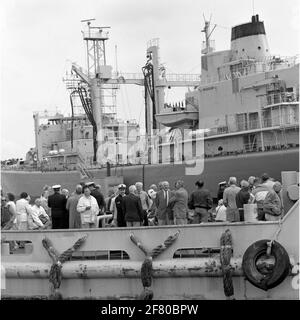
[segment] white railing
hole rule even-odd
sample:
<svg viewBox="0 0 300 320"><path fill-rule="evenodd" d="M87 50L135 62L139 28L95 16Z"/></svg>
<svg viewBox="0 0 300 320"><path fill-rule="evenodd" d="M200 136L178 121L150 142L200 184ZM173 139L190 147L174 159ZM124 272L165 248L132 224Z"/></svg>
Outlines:
<svg viewBox="0 0 300 320"><path fill-rule="evenodd" d="M251 74L255 74L260 73L283 69L295 66L299 61L299 55L294 56L290 57L270 56L262 58L264 59L249 60L249 63L246 65L233 72L229 71L223 73L221 77L207 77L201 79L201 85L211 84L222 81L231 80L234 78L238 78L246 76ZM223 69L228 68L227 64Z"/></svg>
<svg viewBox="0 0 300 320"><path fill-rule="evenodd" d="M294 102L298 102L299 104L299 95L298 98L295 92L279 92L281 93L268 94L260 97L260 103L261 107L269 106L275 104L285 103Z"/></svg>

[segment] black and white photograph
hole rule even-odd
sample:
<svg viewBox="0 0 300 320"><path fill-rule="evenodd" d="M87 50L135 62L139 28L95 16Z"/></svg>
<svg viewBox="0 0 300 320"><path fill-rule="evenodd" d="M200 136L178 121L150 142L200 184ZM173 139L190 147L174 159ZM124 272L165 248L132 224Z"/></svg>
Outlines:
<svg viewBox="0 0 300 320"><path fill-rule="evenodd" d="M179 317L201 317L201 301L212 300L225 306L232 300L299 300L299 74L300 2L296 0L183 0L4 0L0 5L1 191L1 303L9 303L11 308L19 302L47 303L43 300L94 301L95 318Z"/></svg>

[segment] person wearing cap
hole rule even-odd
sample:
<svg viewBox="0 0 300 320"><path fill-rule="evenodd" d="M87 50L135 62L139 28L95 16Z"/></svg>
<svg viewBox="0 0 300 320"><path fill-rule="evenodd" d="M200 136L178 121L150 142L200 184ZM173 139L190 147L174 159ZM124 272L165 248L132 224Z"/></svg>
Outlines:
<svg viewBox="0 0 300 320"><path fill-rule="evenodd" d="M192 223L194 224L198 224L202 222L208 222L209 213L208 212L212 207L212 203L213 203L211 195L209 190L204 188L204 182L200 180L195 183L196 187L197 185L197 190L193 191L191 194L188 202L188 206L190 209L194 209L194 214Z"/></svg>
<svg viewBox="0 0 300 320"><path fill-rule="evenodd" d="M67 214L66 207L66 203L67 201L66 196L60 193L61 186L59 185L55 185L51 188L54 190L54 194L50 195L48 198L48 206L51 210L52 228L53 229L64 229L65 227L65 219Z"/></svg>
<svg viewBox="0 0 300 320"><path fill-rule="evenodd" d="M115 198L114 201L113 220L113 224L119 227L126 227L126 223L125 218L123 207L123 200L125 196L126 185L124 184L120 184L118 187L118 194Z"/></svg>
<svg viewBox="0 0 300 320"><path fill-rule="evenodd" d="M91 182L87 183L87 185L90 189L91 193L91 197L92 195L96 200L99 208L102 213L105 209L105 202L103 194L98 189L97 191L96 186L94 182Z"/></svg>
<svg viewBox="0 0 300 320"><path fill-rule="evenodd" d="M268 221L273 221L280 220L284 213L282 201L280 192L282 188L282 186L280 182L276 181L273 186L273 190L269 191L265 198L263 205L263 210L265 214L265 219Z"/></svg>
<svg viewBox="0 0 300 320"><path fill-rule="evenodd" d="M77 206L77 210L80 214L81 218L81 222L82 228L95 228L96 226L97 218L96 218L99 212L99 207L97 201L91 194L91 192L89 186L85 186L83 189L83 194L81 198L80 196Z"/></svg>

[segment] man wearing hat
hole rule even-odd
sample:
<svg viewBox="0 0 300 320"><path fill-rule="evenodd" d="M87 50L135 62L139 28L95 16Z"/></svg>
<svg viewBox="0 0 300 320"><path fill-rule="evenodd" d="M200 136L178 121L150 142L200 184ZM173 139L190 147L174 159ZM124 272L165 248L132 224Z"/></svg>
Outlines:
<svg viewBox="0 0 300 320"><path fill-rule="evenodd" d="M91 196L93 196L97 201L98 206L100 210L101 211L103 212L105 208L105 202L103 194L97 189L96 190L96 186L94 182L88 182L86 185L88 186L91 192Z"/></svg>
<svg viewBox="0 0 300 320"><path fill-rule="evenodd" d="M124 216L123 205L123 199L125 196L126 185L124 184L120 184L118 187L118 194L115 199L114 222L119 227L126 227L125 214Z"/></svg>
<svg viewBox="0 0 300 320"><path fill-rule="evenodd" d="M52 226L53 229L64 229L65 227L65 221L67 213L66 209L66 205L67 199L65 196L60 193L61 187L60 185L55 185L51 188L54 190L54 194L49 196L48 199L48 206L51 210Z"/></svg>

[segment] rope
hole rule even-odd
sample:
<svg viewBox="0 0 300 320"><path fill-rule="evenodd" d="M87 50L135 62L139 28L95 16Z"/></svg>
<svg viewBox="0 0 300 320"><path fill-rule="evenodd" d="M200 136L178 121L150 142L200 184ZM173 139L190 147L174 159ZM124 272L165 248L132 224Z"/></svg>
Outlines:
<svg viewBox="0 0 300 320"><path fill-rule="evenodd" d="M61 270L62 268L62 264L66 261L71 257L73 252L79 248L86 240L87 236L84 236L76 241L74 245L59 255L56 249L54 248L50 239L46 238L42 239L42 244L47 251L53 262L50 271L49 278L49 282L52 284L51 289L50 300L61 300L62 296L59 290L61 284L62 276Z"/></svg>
<svg viewBox="0 0 300 320"><path fill-rule="evenodd" d="M139 297L140 300L153 300L153 292L151 288L152 284L153 270L153 265L152 263L153 259L157 257L175 242L179 235L180 231L178 230L174 235L170 235L164 242L164 243L159 245L152 250L151 253L147 251L140 241L135 237L133 233L130 233L130 239L146 256L142 264L141 269L141 279L143 286L143 291Z"/></svg>
<svg viewBox="0 0 300 320"><path fill-rule="evenodd" d="M232 238L231 233L229 229L228 229L221 235L220 244L221 248L220 249L220 259L223 275L223 284L225 296L229 299L234 299L234 291L232 277L232 268L230 264L230 260L232 256Z"/></svg>
<svg viewBox="0 0 300 320"><path fill-rule="evenodd" d="M274 241L278 239L278 236L282 229L282 218L281 220L280 218L278 227L274 234L272 238L268 243L267 241L267 247L268 245L266 253L268 256L271 255L272 246Z"/></svg>

